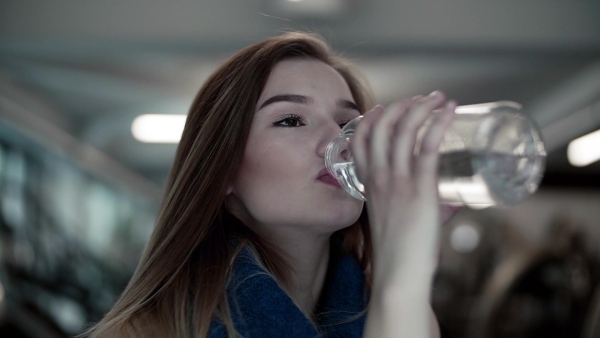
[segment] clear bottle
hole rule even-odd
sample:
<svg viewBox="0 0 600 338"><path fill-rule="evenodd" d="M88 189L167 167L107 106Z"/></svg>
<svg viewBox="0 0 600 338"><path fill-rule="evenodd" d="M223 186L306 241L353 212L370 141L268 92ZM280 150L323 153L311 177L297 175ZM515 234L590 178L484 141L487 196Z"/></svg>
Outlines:
<svg viewBox="0 0 600 338"><path fill-rule="evenodd" d="M454 120L446 132L439 150L440 156L438 189L441 203L453 205L464 205L473 208L481 208L493 205L508 205L518 203L537 190L544 172L546 152L540 133L533 122L520 113L521 106L517 103L508 101L496 102L457 107ZM358 199L366 200L364 186L358 179L350 147L350 142L355 129L363 116L349 122L342 130L339 136L328 145L325 157L325 163L328 170L352 196ZM415 154L419 152L420 141L431 120L431 117L418 132Z"/></svg>

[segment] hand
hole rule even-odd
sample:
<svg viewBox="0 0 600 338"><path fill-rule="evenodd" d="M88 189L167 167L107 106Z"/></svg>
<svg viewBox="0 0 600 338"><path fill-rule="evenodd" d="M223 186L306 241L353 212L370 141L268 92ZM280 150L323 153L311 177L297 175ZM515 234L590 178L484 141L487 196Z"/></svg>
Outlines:
<svg viewBox="0 0 600 338"><path fill-rule="evenodd" d="M351 144L359 179L365 186L374 252L373 298L390 296L388 291L385 296L378 293L391 290L402 298L407 295L413 300L421 299L426 306L437 258L440 217L437 184L437 177L439 157L438 150L445 130L451 122L456 104L452 101L447 101L443 93L435 92L426 97L420 97L399 101L385 109L380 105L367 113L357 128ZM417 313L414 322L409 321L410 332L421 332L424 324L426 331L429 309L412 305L409 311ZM418 130L437 108L441 110L423 136L419 153L414 154Z"/></svg>
<svg viewBox="0 0 600 338"><path fill-rule="evenodd" d="M386 109L380 106L367 113L359 125L353 138L352 148L360 181L365 185L368 212L369 212L377 264L379 254L388 248L396 253L393 258L406 263L413 262L423 264L417 260L435 256L440 217L438 206L437 177L439 156L438 151L445 130L452 120L455 103L451 101L447 102L443 93L435 92L430 95L396 102ZM419 154L414 154L418 130L430 116L432 111L442 108L441 113L437 115L423 137ZM406 256L415 257L408 260Z"/></svg>

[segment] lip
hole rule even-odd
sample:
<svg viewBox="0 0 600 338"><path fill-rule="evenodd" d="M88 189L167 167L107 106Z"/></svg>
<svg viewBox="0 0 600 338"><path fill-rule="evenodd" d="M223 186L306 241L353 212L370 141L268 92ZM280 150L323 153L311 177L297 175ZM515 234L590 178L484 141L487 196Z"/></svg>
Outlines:
<svg viewBox="0 0 600 338"><path fill-rule="evenodd" d="M324 168L318 174L316 179L321 182L326 184L340 188L342 188L341 186L335 177L334 177Z"/></svg>

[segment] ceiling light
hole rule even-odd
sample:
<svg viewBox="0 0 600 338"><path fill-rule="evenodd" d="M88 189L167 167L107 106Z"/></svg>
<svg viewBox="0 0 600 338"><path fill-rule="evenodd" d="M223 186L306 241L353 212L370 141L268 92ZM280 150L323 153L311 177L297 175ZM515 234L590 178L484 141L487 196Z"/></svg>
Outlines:
<svg viewBox="0 0 600 338"><path fill-rule="evenodd" d="M180 139L185 125L186 115L164 114L146 114L138 116L133 122L131 129L133 136L139 141L146 143L178 143Z"/></svg>
<svg viewBox="0 0 600 338"><path fill-rule="evenodd" d="M577 167L583 167L599 160L600 160L600 130L596 131L576 139L570 142L567 149L567 154L570 164Z"/></svg>
<svg viewBox="0 0 600 338"><path fill-rule="evenodd" d="M479 245L481 241L481 237L476 224L468 222L464 222L459 224L451 231L450 238L450 245L455 252L464 253L469 253L475 250Z"/></svg>
<svg viewBox="0 0 600 338"><path fill-rule="evenodd" d="M349 9L350 5L348 0L268 0L266 2L268 14L275 15L282 18L289 19L330 19L343 18Z"/></svg>

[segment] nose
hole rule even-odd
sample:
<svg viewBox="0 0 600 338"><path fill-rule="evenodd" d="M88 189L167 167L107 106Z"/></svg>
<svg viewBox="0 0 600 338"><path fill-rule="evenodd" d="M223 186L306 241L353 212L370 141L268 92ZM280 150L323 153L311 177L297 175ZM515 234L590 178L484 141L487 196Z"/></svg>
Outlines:
<svg viewBox="0 0 600 338"><path fill-rule="evenodd" d="M323 126L319 138L317 146L317 156L324 158L326 151L328 145L339 135L341 130L339 126L335 121L329 120L330 121L323 122Z"/></svg>

